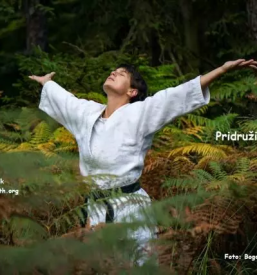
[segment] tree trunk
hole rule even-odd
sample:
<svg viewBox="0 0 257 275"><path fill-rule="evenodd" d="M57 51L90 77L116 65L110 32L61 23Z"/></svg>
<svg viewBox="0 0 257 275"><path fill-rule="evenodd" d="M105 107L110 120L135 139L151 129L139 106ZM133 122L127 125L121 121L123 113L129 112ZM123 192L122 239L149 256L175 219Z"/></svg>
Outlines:
<svg viewBox="0 0 257 275"><path fill-rule="evenodd" d="M256 43L257 41L257 0L247 0L247 7L248 19L250 31L252 36Z"/></svg>
<svg viewBox="0 0 257 275"><path fill-rule="evenodd" d="M153 67L161 65L161 63L159 59L161 54L161 51L160 46L158 42L158 37L155 30L152 29L151 32L151 58L151 66L153 66Z"/></svg>
<svg viewBox="0 0 257 275"><path fill-rule="evenodd" d="M248 22L250 31L250 35L253 40L257 43L257 0L247 0L247 8ZM255 119L257 116L257 102L253 101L250 101L249 104L249 112Z"/></svg>
<svg viewBox="0 0 257 275"><path fill-rule="evenodd" d="M200 52L199 48L198 29L198 15L194 13L193 4L191 0L180 0L180 6L182 14L183 19L184 31L185 44L187 48L189 51L193 56L192 60L190 62L192 66L195 70L199 68L199 61L198 57Z"/></svg>
<svg viewBox="0 0 257 275"><path fill-rule="evenodd" d="M26 48L27 53L30 54L34 45L40 47L44 52L47 48L47 21L46 16L39 6L45 4L43 0L25 0L24 3L24 9L26 20L27 29Z"/></svg>

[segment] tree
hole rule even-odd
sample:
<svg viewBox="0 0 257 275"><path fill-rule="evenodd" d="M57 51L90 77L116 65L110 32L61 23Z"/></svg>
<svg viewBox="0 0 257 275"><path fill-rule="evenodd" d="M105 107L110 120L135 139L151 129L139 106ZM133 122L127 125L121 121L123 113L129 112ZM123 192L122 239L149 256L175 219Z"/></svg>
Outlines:
<svg viewBox="0 0 257 275"><path fill-rule="evenodd" d="M248 0L247 3L247 10L249 26L253 39L257 42L257 1L255 0Z"/></svg>
<svg viewBox="0 0 257 275"><path fill-rule="evenodd" d="M26 19L26 28L27 26L26 33L27 34L26 41L26 47L27 53L31 53L31 52L33 45L38 46L43 50L47 50L47 20L44 8L43 4L44 5L46 5L48 1L40 0L25 0L24 3L24 11Z"/></svg>

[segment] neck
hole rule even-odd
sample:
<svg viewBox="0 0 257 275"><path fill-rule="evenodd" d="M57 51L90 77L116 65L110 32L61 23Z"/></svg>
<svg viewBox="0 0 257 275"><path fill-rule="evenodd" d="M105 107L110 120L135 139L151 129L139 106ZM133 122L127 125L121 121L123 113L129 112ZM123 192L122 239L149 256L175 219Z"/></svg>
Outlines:
<svg viewBox="0 0 257 275"><path fill-rule="evenodd" d="M102 116L103 118L107 118L111 116L117 109L126 104L129 103L128 101L120 98L110 98L108 97L107 107L106 108Z"/></svg>

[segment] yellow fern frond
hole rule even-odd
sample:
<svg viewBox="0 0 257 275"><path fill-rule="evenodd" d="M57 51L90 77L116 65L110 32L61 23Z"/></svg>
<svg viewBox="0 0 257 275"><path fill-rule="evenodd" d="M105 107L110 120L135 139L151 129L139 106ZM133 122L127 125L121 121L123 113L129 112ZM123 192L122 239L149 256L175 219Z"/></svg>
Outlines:
<svg viewBox="0 0 257 275"><path fill-rule="evenodd" d="M47 158L50 157L56 156L56 152L55 154L54 151L56 147L54 143L49 141L49 142L41 144L40 144L33 148L36 150L36 149L42 152Z"/></svg>
<svg viewBox="0 0 257 275"><path fill-rule="evenodd" d="M56 145L52 142L49 141L49 142L41 144L39 144L36 148L40 149L38 150L43 150L54 151L54 150L56 147Z"/></svg>
<svg viewBox="0 0 257 275"><path fill-rule="evenodd" d="M30 151L34 150L33 146L29 143L28 142L24 142L20 144L20 145L13 149L9 150L9 152L17 152L26 151Z"/></svg>
<svg viewBox="0 0 257 275"><path fill-rule="evenodd" d="M252 170L257 170L257 159L253 159L251 160L250 161L250 165L249 169Z"/></svg>
<svg viewBox="0 0 257 275"><path fill-rule="evenodd" d="M187 128L191 127L193 122L191 121L190 121L184 117L180 117L180 120L185 126Z"/></svg>
<svg viewBox="0 0 257 275"><path fill-rule="evenodd" d="M183 131L185 134L192 135L196 137L201 140L202 140L202 138L199 134L198 136L198 132L201 132L202 134L204 127L200 126L194 126L196 127L191 127L184 130Z"/></svg>
<svg viewBox="0 0 257 275"><path fill-rule="evenodd" d="M170 152L168 157L173 156L178 154L181 155L185 155L191 153L196 153L205 156L211 156L209 155L216 156L224 157L227 155L225 151L230 149L230 147L229 146L221 145L214 145L202 143L193 143L190 145L175 149Z"/></svg>
<svg viewBox="0 0 257 275"><path fill-rule="evenodd" d="M208 165L210 161L218 161L224 158L222 157L224 156L216 155L208 156L210 155L206 156L205 156L199 160L195 167L195 169L205 169Z"/></svg>
<svg viewBox="0 0 257 275"><path fill-rule="evenodd" d="M172 162L172 169L175 170L180 171L180 172L184 170L186 167L190 167L190 169L193 169L195 165L189 158L182 156L177 156L179 157L175 157L175 158Z"/></svg>
<svg viewBox="0 0 257 275"><path fill-rule="evenodd" d="M14 131L15 130L20 130L21 129L20 125L19 125L15 123L6 123L6 125L12 127Z"/></svg>
<svg viewBox="0 0 257 275"><path fill-rule="evenodd" d="M245 175L241 174L234 174L232 175L228 175L227 178L239 183L241 183L245 181L246 179Z"/></svg>
<svg viewBox="0 0 257 275"><path fill-rule="evenodd" d="M183 131L179 129L174 127L167 127L169 126L165 127L160 131L160 134L173 134L180 133Z"/></svg>
<svg viewBox="0 0 257 275"><path fill-rule="evenodd" d="M53 152L46 150L42 150L44 149L40 150L43 154L45 157L49 158L53 157L57 157L57 154Z"/></svg>
<svg viewBox="0 0 257 275"><path fill-rule="evenodd" d="M177 156L179 157L175 157L173 161L174 163L179 162L183 162L190 163L190 164L193 162L189 161L191 160L186 157L182 156Z"/></svg>
<svg viewBox="0 0 257 275"><path fill-rule="evenodd" d="M56 149L55 148L55 152L71 152L78 151L78 147L74 145L70 145L68 146L64 146L60 148Z"/></svg>
<svg viewBox="0 0 257 275"><path fill-rule="evenodd" d="M63 127L58 127L60 128L56 129L51 138L51 141L55 143L73 144L74 146L76 143L76 141L74 137L67 129Z"/></svg>
<svg viewBox="0 0 257 275"><path fill-rule="evenodd" d="M2 140L0 143L0 151L6 152L11 150L17 147L18 145L18 144L11 142Z"/></svg>

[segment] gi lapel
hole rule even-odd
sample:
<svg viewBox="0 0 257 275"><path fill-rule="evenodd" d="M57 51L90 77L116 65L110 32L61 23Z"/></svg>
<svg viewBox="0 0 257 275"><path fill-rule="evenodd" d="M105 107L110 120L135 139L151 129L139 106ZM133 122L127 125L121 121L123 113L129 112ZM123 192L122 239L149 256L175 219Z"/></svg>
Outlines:
<svg viewBox="0 0 257 275"><path fill-rule="evenodd" d="M88 151L90 155L91 158L93 158L93 156L91 150L91 141L92 131L97 119L101 116L103 112L106 107L105 105L99 110L101 111L98 111L91 116L88 123L89 123L88 126L88 142L87 147L88 145Z"/></svg>

